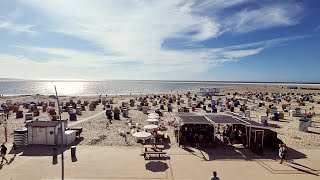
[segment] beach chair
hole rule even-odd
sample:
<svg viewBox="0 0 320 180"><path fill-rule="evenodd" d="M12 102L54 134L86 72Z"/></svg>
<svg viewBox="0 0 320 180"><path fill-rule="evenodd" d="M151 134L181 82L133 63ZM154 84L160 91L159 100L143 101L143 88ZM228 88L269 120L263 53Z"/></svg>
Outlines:
<svg viewBox="0 0 320 180"><path fill-rule="evenodd" d="M168 139L168 134L166 133L165 132L163 138L166 139Z"/></svg>
<svg viewBox="0 0 320 180"><path fill-rule="evenodd" d="M132 124L130 123L128 123L129 128L131 129L132 128Z"/></svg>
<svg viewBox="0 0 320 180"><path fill-rule="evenodd" d="M125 133L122 129L120 132L121 137L122 136L126 135L125 134Z"/></svg>

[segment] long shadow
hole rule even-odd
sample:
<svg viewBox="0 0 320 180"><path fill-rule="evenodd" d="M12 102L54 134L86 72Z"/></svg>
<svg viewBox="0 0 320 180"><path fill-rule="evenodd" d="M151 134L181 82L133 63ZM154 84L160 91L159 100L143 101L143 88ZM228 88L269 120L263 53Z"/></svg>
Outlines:
<svg viewBox="0 0 320 180"><path fill-rule="evenodd" d="M318 132L310 131L306 131L309 133L314 134L318 134L319 136L320 133Z"/></svg>
<svg viewBox="0 0 320 180"><path fill-rule="evenodd" d="M245 148L241 146L237 147L233 146L220 144L213 148L199 148L200 155L189 147L183 147L182 149L188 152L193 155L205 160L205 161L220 160L238 160L251 161L257 159L266 159L277 160L279 159L278 155L278 151L273 150L268 148L264 148L264 152L263 156L259 156L254 154L250 149ZM287 154L286 159L290 161L297 159L303 159L308 157L304 154L296 150L291 148L287 148Z"/></svg>
<svg viewBox="0 0 320 180"><path fill-rule="evenodd" d="M206 160L204 157L205 156L200 156L195 153L195 151L194 151L188 147L187 146L183 146L182 149L197 157L201 159L205 159Z"/></svg>
<svg viewBox="0 0 320 180"><path fill-rule="evenodd" d="M317 170L311 168L298 163L294 162L291 160L285 162L292 164L303 167L310 170L315 171Z"/></svg>
<svg viewBox="0 0 320 180"><path fill-rule="evenodd" d="M9 165L14 161L15 157L12 157L7 164L8 165Z"/></svg>
<svg viewBox="0 0 320 180"><path fill-rule="evenodd" d="M213 148L201 148L199 149L201 154L203 155L203 159L207 161L218 160L238 160L251 161L252 159L251 151L248 149L240 147L236 147L227 145L220 145ZM206 156L207 154L208 158Z"/></svg>
<svg viewBox="0 0 320 180"><path fill-rule="evenodd" d="M296 150L291 148L287 148L287 152L286 159L287 161L291 161L291 162L296 159L304 159L308 157L304 154ZM264 155L259 159L267 159L278 160L279 158L278 153L279 152L271 149L265 149L264 151Z"/></svg>
<svg viewBox="0 0 320 180"><path fill-rule="evenodd" d="M23 153L19 156L52 156L54 153L54 148L58 149L57 154L58 155L62 154L61 153L61 147L60 145L56 146L40 145L26 145L28 146L21 147L16 150L17 155L18 154ZM70 149L72 145L73 146L78 145L83 139L83 137L81 138L76 139L76 141L69 145L64 146L63 148L63 152Z"/></svg>
<svg viewBox="0 0 320 180"><path fill-rule="evenodd" d="M287 164L284 164L287 166L292 168L301 172L305 172L304 173L316 176L320 176L319 175L311 172L297 167Z"/></svg>

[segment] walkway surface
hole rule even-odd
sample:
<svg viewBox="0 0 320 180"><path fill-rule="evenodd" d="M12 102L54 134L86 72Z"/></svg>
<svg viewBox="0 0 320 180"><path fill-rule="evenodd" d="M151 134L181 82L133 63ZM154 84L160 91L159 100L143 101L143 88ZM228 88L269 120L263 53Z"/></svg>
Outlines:
<svg viewBox="0 0 320 180"><path fill-rule="evenodd" d="M70 149L66 149L64 154L65 158L65 179L84 179L88 180L92 179L123 180L191 180L208 180L213 171L217 171L221 180L232 179L243 180L254 179L265 180L296 179L319 180L320 168L320 149L294 151L289 161L281 165L275 160L277 152L266 152L266 155L261 157L253 154L248 149L226 148L218 148L211 150L200 150L189 148L184 149L176 147L165 150L168 154L168 158L152 158L146 161L140 154L142 148L134 147L117 147L95 146L78 146L76 152L78 161L72 162ZM52 147L40 146L26 146L14 159L12 154L8 154L9 164L0 165L0 180L14 180L61 179L61 160L59 155L57 164L52 164Z"/></svg>
<svg viewBox="0 0 320 180"><path fill-rule="evenodd" d="M99 116L100 115L105 113L105 111L102 111L98 113L93 115L86 118L81 119L77 121L69 123L68 126L71 127L81 123L92 119Z"/></svg>

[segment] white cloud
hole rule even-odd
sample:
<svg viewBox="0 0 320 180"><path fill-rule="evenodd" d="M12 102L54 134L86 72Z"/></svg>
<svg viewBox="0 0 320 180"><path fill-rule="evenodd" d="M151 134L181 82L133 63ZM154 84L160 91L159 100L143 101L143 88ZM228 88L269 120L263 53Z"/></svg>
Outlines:
<svg viewBox="0 0 320 180"><path fill-rule="evenodd" d="M0 19L0 30L3 29L4 29L12 33L18 34L21 33L29 33L34 34L35 32L36 31L32 30L33 26L31 25L17 24L10 21L4 21Z"/></svg>
<svg viewBox="0 0 320 180"><path fill-rule="evenodd" d="M44 63L39 59L30 58L22 56L16 56L9 54L0 54L0 62L5 68L0 72L0 76L4 77L15 69L16 74L28 78L36 78L32 73L25 74L23 70L17 70L16 66L20 64L19 68L26 69L36 69L32 72L45 75L41 78L57 78L54 73L59 71L59 78L78 79L108 79L112 78L121 79L168 79L184 77L184 79L191 79L200 73L229 61L233 61L245 57L257 54L266 48L275 46L288 41L304 37L302 36L288 37L231 46L223 48L212 48L192 49L180 51L172 51L158 52L158 54L150 54L146 53L144 61L130 60L131 56L105 55L96 54L91 52L81 52L69 49L57 48L30 47L24 46L14 46L17 48L36 53L44 53L54 57L49 61ZM127 63L137 63L136 67L126 67ZM151 58L154 61L146 61Z"/></svg>
<svg viewBox="0 0 320 180"><path fill-rule="evenodd" d="M301 13L303 9L299 4L280 4L278 5L267 5L257 9L252 9L250 10L248 9L236 13L232 18L226 18L225 28L238 33L242 33L259 30L265 29L273 27L289 26L297 24L301 18Z"/></svg>
<svg viewBox="0 0 320 180"><path fill-rule="evenodd" d="M133 0L106 1L62 0L49 1L35 0L21 0L22 4L41 15L37 21L36 27L41 26L41 22L46 26L41 28L51 32L56 32L86 40L103 48L105 52L111 52L103 55L92 52L83 52L75 50L59 48L29 47L24 44L18 48L37 53L44 53L56 56L44 65L40 59L24 58L29 64L33 64L40 69L64 67L77 68L83 71L89 67L94 69L100 76L106 72L113 77L130 76L130 77L151 79L156 77L162 72L168 77L182 77L186 79L227 61L232 61L238 58L249 56L261 52L264 48L287 40L276 40L268 42L259 42L218 49L212 48L197 48L185 50L176 50L164 49L162 46L166 39L175 38L181 39L187 43L196 43L215 38L226 32L246 32L278 26L288 26L297 23L296 15L301 11L301 7L294 4L282 4L278 6L264 5L252 10L245 10L223 18L214 14L209 16L206 12L215 13L249 2L249 0L218 1L200 0L149 0L145 1ZM17 32L24 32L33 31L33 27L29 25L22 26L6 25L12 29L21 29ZM124 66L129 62L138 64L134 67L122 67L127 75L119 74L123 70L111 66ZM15 62L16 56L5 56ZM290 12L285 8L291 8ZM8 67L10 62L6 62Z"/></svg>
<svg viewBox="0 0 320 180"><path fill-rule="evenodd" d="M263 48L257 48L257 49L241 50L227 51L223 53L224 57L232 59L235 59L244 57L253 55L257 54L263 50Z"/></svg>

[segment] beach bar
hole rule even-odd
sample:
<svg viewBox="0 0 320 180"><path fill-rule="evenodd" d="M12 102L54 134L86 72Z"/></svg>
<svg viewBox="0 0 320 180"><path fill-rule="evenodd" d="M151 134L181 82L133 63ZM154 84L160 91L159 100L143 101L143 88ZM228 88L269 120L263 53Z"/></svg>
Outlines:
<svg viewBox="0 0 320 180"><path fill-rule="evenodd" d="M177 113L173 115L178 122L178 126L176 129L176 135L178 142L179 145L184 145L188 144L193 143L199 138L199 144L212 144L215 140L214 136L215 132L214 124L212 122L202 115L200 115L193 113ZM202 138L198 137L201 136Z"/></svg>

